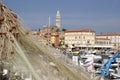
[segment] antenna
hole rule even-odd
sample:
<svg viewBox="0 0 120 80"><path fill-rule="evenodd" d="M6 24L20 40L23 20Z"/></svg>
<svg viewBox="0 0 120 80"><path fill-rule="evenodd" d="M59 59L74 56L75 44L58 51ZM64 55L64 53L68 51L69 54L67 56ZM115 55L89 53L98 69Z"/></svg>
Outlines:
<svg viewBox="0 0 120 80"><path fill-rule="evenodd" d="M50 15L49 17L49 27L50 25Z"/></svg>
<svg viewBox="0 0 120 80"><path fill-rule="evenodd" d="M48 33L47 37L48 43L49 45L50 39L50 34L49 36L50 30L50 17L49 15L48 22L49 22L48 26L47 30L48 29L47 33Z"/></svg>

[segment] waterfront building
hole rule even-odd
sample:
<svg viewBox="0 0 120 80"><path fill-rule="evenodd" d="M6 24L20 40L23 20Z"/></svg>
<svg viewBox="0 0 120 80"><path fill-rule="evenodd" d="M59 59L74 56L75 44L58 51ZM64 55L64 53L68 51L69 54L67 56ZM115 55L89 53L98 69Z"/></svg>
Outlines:
<svg viewBox="0 0 120 80"><path fill-rule="evenodd" d="M54 25L49 25L51 26L45 26L40 29L40 32L43 33L43 38L49 43L53 44L54 45L58 45L59 43L59 28L58 27Z"/></svg>
<svg viewBox="0 0 120 80"><path fill-rule="evenodd" d="M79 30L66 30L65 33L65 39L64 37L65 41L64 39L66 45L71 46L82 48L91 49L95 48L93 49L108 49L113 48L113 46L111 42L111 39L109 39L105 37L100 37L102 38L96 37L96 34L94 30L90 29L81 29Z"/></svg>
<svg viewBox="0 0 120 80"><path fill-rule="evenodd" d="M90 45L94 45L95 43L95 31L91 29L82 29L78 30L66 30L65 33L65 44L67 44L69 46L74 45L76 47L86 47Z"/></svg>
<svg viewBox="0 0 120 80"><path fill-rule="evenodd" d="M40 30L40 33L42 33L43 38L46 39L47 42L52 44L55 45L59 45L59 34L61 21L60 18L61 18L60 15L59 9L56 14L56 25L51 25L50 22L50 16L49 19L49 25L45 26L47 25L43 26Z"/></svg>
<svg viewBox="0 0 120 80"><path fill-rule="evenodd" d="M107 38L111 40L111 44L113 45L113 48L118 50L119 48L120 50L120 33L118 32L109 32L105 33L101 33L96 35L97 38Z"/></svg>
<svg viewBox="0 0 120 80"><path fill-rule="evenodd" d="M55 46L58 46L59 44L59 33L57 33L53 32L52 34L51 32L51 37L50 41L51 39L51 44Z"/></svg>
<svg viewBox="0 0 120 80"><path fill-rule="evenodd" d="M53 25L48 26L47 24L47 26L43 26L40 30L40 32L44 33L45 34L53 32L58 32L59 30L59 28L57 26Z"/></svg>
<svg viewBox="0 0 120 80"><path fill-rule="evenodd" d="M95 45L92 47L97 48L104 49L102 48L106 49L104 48L108 49L113 48L113 46L110 39L106 38L95 38L96 42L95 40Z"/></svg>

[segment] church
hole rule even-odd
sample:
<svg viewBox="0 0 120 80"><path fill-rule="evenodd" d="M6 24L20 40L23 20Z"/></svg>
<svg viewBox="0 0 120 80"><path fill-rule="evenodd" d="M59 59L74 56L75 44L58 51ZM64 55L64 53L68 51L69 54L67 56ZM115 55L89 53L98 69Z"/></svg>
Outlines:
<svg viewBox="0 0 120 80"><path fill-rule="evenodd" d="M61 19L60 12L61 11L57 10L56 17L56 24L54 25L50 25L50 19L49 21L49 25L44 26L40 29L40 33L43 35L40 35L44 37L44 39L48 42L46 43L50 43L54 45L59 45L59 34L61 23Z"/></svg>

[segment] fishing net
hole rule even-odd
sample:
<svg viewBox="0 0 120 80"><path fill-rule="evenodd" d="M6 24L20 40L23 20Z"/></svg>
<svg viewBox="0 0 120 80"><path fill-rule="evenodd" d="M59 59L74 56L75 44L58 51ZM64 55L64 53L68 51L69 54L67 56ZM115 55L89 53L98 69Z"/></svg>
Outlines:
<svg viewBox="0 0 120 80"><path fill-rule="evenodd" d="M10 80L90 80L89 77L90 76L81 69L79 70L78 71L73 69L54 57L54 56L50 54L52 52L48 51L51 49L53 52L52 48L47 48L47 45L40 43L39 45L38 42L30 35L29 35L25 28L25 27L22 22L16 14L11 10L0 2L0 76L2 75L2 71L3 69L7 69L8 70L8 74L7 75L9 79ZM86 74L83 74L84 73Z"/></svg>

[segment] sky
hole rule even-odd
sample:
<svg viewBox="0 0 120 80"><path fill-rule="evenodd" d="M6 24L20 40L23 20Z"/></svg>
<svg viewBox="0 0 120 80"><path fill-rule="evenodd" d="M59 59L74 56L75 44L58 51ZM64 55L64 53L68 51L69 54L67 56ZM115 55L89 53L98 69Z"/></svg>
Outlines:
<svg viewBox="0 0 120 80"><path fill-rule="evenodd" d="M50 17L50 23L51 25L55 25L56 13L58 9L60 11L61 19L61 29L74 29L89 28L93 29L97 32L95 33L108 32L120 32L120 0L3 0L2 2L19 16L30 29L36 29L41 28L45 25L48 25L49 23L49 15Z"/></svg>

